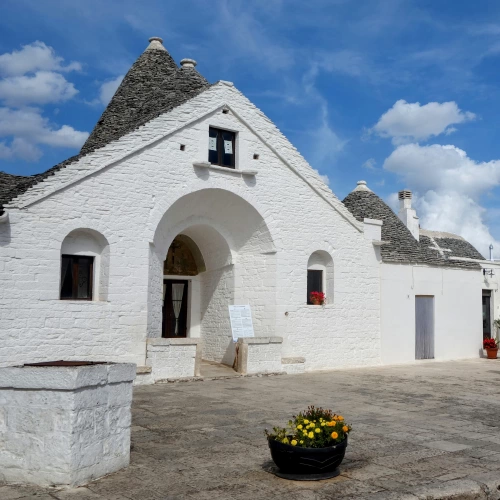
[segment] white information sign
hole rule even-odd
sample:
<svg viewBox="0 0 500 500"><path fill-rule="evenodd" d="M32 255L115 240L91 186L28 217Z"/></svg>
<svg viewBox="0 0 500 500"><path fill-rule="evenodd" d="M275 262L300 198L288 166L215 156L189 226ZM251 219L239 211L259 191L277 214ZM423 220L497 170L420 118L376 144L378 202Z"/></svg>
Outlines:
<svg viewBox="0 0 500 500"><path fill-rule="evenodd" d="M236 342L239 338L248 337L254 337L254 332L250 305L229 305L229 310L233 341Z"/></svg>
<svg viewBox="0 0 500 500"><path fill-rule="evenodd" d="M215 137L209 137L209 150L217 151L217 138Z"/></svg>
<svg viewBox="0 0 500 500"><path fill-rule="evenodd" d="M232 141L230 141L224 140L224 150L225 154L233 154Z"/></svg>

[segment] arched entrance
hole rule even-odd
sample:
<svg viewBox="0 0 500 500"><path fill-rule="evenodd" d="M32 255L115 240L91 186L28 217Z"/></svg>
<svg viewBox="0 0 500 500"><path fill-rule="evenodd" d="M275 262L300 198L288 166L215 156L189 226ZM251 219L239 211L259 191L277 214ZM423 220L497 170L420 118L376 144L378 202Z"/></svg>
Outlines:
<svg viewBox="0 0 500 500"><path fill-rule="evenodd" d="M206 270L202 254L192 239L185 235L178 235L170 245L164 265L163 277L162 338L184 338L188 336L188 332L192 322L193 301L199 300L199 290L197 286L193 293L193 278Z"/></svg>
<svg viewBox="0 0 500 500"><path fill-rule="evenodd" d="M249 304L252 309L255 336L274 336L276 317L276 255L269 230L262 216L249 203L233 193L219 189L205 189L185 196L176 201L166 212L157 226L151 251L149 288L148 333L149 337L192 337L201 339L203 359L232 366L235 351L231 331L228 306L235 304Z"/></svg>

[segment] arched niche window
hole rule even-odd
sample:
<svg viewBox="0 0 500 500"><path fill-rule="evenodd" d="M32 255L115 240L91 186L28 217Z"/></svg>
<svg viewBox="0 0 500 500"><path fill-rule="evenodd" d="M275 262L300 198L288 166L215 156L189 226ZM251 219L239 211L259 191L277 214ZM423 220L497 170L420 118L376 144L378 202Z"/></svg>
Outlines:
<svg viewBox="0 0 500 500"><path fill-rule="evenodd" d="M307 269L307 304L312 304L311 299L311 292L323 292L325 295L326 302L333 303L334 285L333 260L329 253L320 250L312 253L308 260Z"/></svg>
<svg viewBox="0 0 500 500"><path fill-rule="evenodd" d="M97 231L89 229L78 229L69 233L64 240L61 247L60 300L98 300L103 301L107 300L109 277L109 245L105 237Z"/></svg>

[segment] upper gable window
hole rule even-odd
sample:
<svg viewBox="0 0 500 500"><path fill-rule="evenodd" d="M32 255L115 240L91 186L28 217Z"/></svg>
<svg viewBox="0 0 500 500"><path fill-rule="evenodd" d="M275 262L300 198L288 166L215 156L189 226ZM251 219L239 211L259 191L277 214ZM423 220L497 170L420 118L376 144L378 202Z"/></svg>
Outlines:
<svg viewBox="0 0 500 500"><path fill-rule="evenodd" d="M231 168L235 168L235 133L211 127L209 129L209 162L212 164Z"/></svg>

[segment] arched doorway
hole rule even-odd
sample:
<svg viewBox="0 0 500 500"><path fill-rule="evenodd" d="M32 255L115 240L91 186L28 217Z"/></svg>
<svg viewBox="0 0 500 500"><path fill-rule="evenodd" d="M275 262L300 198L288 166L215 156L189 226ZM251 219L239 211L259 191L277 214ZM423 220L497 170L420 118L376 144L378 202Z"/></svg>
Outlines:
<svg viewBox="0 0 500 500"><path fill-rule="evenodd" d="M155 337L175 335L201 339L202 359L232 366L234 359L235 350L229 317L229 305L251 305L255 336L275 336L276 308L276 253L271 235L263 218L257 210L245 200L234 193L220 189L204 189L184 196L170 206L157 225L150 255L148 326L148 336Z"/></svg>

